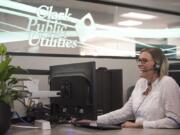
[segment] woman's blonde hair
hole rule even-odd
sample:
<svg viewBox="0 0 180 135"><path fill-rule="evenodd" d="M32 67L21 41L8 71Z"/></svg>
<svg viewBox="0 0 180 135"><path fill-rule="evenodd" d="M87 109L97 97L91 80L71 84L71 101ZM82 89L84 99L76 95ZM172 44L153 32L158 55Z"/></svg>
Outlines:
<svg viewBox="0 0 180 135"><path fill-rule="evenodd" d="M168 74L169 64L168 65L168 60L167 58L161 50L162 49L156 48L144 48L146 49L142 49L140 52L140 53L145 52L149 53L152 57L152 58L154 61L156 65L155 64L155 68L160 78L160 80L163 76Z"/></svg>

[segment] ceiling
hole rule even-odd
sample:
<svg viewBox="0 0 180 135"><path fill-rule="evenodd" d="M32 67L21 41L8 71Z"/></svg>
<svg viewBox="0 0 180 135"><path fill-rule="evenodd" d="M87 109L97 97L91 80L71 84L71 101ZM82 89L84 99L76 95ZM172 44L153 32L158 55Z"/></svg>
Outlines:
<svg viewBox="0 0 180 135"><path fill-rule="evenodd" d="M136 26L139 28L169 28L176 27L180 26L180 0L98 0L94 1L88 0L79 0L81 1L73 0L16 0L16 1L32 5L43 5L41 4L49 5L53 5L57 10L63 7L68 7L73 12L77 19L77 17L83 17L86 13L90 12L92 15L96 23L101 24L117 26L117 22L122 21L127 19L120 16L122 13L133 12L144 13L153 15L157 16L157 18L152 20L144 20L142 25Z"/></svg>
<svg viewBox="0 0 180 135"><path fill-rule="evenodd" d="M118 21L126 19L119 16L121 13L131 12L145 13L157 16L157 18L153 20L144 21L143 24L143 25L137 27L146 28L170 28L180 26L180 1L178 0L132 0L97 0L97 1L93 3L98 3L102 5L108 5L114 7L116 7L115 16L115 21ZM92 1L90 0L80 0L83 1ZM106 10L107 12L107 9L103 9Z"/></svg>
<svg viewBox="0 0 180 135"><path fill-rule="evenodd" d="M126 5L124 4L129 5L133 5L135 6L148 8L157 9L161 10L175 12L179 12L180 14L180 1L178 0L132 0L134 1L130 0L97 0L100 1L109 2L109 4L112 3L110 4L115 3L117 6L118 4L121 5L119 4L124 5L122 4Z"/></svg>
<svg viewBox="0 0 180 135"><path fill-rule="evenodd" d="M156 44L171 45L178 46L177 49L180 54L180 36L179 31L170 35L175 35L174 37L169 36L169 30L175 30L166 28L176 28L180 26L180 0L98 0L94 1L90 0L11 0L38 8L39 6L44 5L53 6L53 11L59 13L65 13L65 9L68 8L72 18L75 18L76 22L72 23L73 27L78 31L75 31L78 36L75 36L81 44L81 52L85 51L85 54L91 52L97 52L97 54L105 53L101 55L112 55L114 56L116 52L118 57L121 53L125 52L129 53L129 50L135 52L133 48L137 45L149 46L149 44ZM117 23L120 21L128 20L133 18L127 18L120 16L124 13L128 13L129 12L145 13L156 16L156 18L149 20L133 19L138 21L142 21L142 25L135 26L131 29L123 26L119 26ZM89 25L96 28L92 27L92 31L85 25L79 25L81 29L80 30L81 33L78 32L79 28L76 27L78 23L82 21L84 16L88 14L90 13L96 25ZM37 12L35 8L31 8L31 15ZM12 23L19 23L19 22L13 19ZM163 32L160 30L168 30L168 32ZM24 11L29 14L28 10ZM82 24L86 24L84 20ZM112 54L108 51L112 50ZM1 17L6 21L6 18ZM86 26L83 28L80 26ZM21 24L23 21L20 20ZM133 29L136 28L141 28L139 29ZM57 49L57 50L59 54L59 50Z"/></svg>

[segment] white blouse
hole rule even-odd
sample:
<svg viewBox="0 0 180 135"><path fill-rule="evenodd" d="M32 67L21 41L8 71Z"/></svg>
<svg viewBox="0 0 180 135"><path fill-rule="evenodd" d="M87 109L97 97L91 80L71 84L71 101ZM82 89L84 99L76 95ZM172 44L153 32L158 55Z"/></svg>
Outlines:
<svg viewBox="0 0 180 135"><path fill-rule="evenodd" d="M106 114L97 117L97 123L114 124L122 123L123 122L127 121L130 117L135 116L136 120L136 122L140 121L143 122L143 127L146 128L176 128L178 127L178 123L180 123L180 89L178 85L173 78L172 78L168 76L164 76L161 80L157 79L152 83L152 88L149 94L148 95L144 95L142 94L147 88L148 87L146 79L142 78L138 80L130 98L122 108Z"/></svg>

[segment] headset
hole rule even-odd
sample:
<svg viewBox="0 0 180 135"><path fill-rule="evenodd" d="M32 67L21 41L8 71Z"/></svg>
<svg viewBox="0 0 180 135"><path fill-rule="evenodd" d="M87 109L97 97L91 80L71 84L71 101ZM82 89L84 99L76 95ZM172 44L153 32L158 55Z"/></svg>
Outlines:
<svg viewBox="0 0 180 135"><path fill-rule="evenodd" d="M175 122L177 126L178 129L180 129L180 124L177 120L172 117L166 117L168 118Z"/></svg>
<svg viewBox="0 0 180 135"><path fill-rule="evenodd" d="M158 72L159 73L160 73L161 65L162 64L158 61L154 63L156 64L152 67L154 68L147 69L143 71L146 72L153 70Z"/></svg>
<svg viewBox="0 0 180 135"><path fill-rule="evenodd" d="M159 60L158 59L155 63L155 70L159 72L158 73L160 72L162 62Z"/></svg>
<svg viewBox="0 0 180 135"><path fill-rule="evenodd" d="M136 114L141 106L144 102L148 95L144 96L143 100L141 102L134 113L134 116ZM148 83L148 85L147 89L151 89L153 88L152 87L150 83ZM145 95L144 92L141 94ZM150 88L150 87L151 87L151 88Z"/></svg>
<svg viewBox="0 0 180 135"><path fill-rule="evenodd" d="M134 113L134 115L136 115L139 109L143 103L147 96L145 96L139 105Z"/></svg>

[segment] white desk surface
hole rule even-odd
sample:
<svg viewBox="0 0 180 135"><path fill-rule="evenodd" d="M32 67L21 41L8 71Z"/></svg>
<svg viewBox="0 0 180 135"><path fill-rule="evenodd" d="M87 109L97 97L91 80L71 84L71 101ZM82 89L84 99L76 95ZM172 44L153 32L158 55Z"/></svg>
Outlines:
<svg viewBox="0 0 180 135"><path fill-rule="evenodd" d="M126 128L115 130L104 130L90 129L78 127L75 127L71 125L58 125L50 130L32 129L27 129L17 128L13 127L9 129L8 133L5 135L180 135L180 130L178 129L138 129Z"/></svg>

